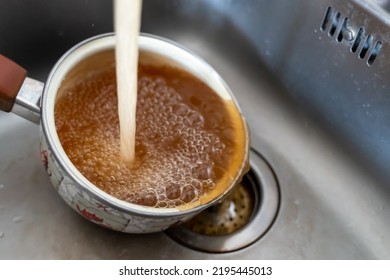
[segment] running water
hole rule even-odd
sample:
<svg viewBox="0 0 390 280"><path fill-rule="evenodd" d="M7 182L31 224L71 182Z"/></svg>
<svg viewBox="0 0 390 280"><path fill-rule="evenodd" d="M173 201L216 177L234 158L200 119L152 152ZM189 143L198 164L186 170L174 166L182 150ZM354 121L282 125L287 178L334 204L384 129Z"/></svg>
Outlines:
<svg viewBox="0 0 390 280"><path fill-rule="evenodd" d="M138 63L138 38L140 30L140 24L142 0L114 0L114 21L116 37L116 46L115 50L116 64L117 93L118 97L118 109L120 128L120 154L123 161L130 164L134 160L135 154L136 111L137 95L137 84L138 79L137 75Z"/></svg>

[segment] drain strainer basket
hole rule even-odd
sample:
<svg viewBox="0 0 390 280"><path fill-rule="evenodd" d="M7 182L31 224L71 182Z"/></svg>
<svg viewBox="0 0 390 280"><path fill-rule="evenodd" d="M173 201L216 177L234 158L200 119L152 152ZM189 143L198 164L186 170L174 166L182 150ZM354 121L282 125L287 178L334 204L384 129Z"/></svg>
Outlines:
<svg viewBox="0 0 390 280"><path fill-rule="evenodd" d="M255 206L258 202L257 196L252 186L254 183L251 175L248 174L244 177L242 182L237 186L235 188L229 197L220 204L208 208L184 224L188 229L196 233L211 236L218 236L232 233L239 230L247 224L251 218Z"/></svg>
<svg viewBox="0 0 390 280"><path fill-rule="evenodd" d="M261 238L268 230L271 226L277 214L279 206L279 190L276 179L272 170L265 160L257 153L251 149L250 158L251 170L245 175L241 183L235 188L230 196L226 200L219 204L211 207L205 210L184 224L166 231L169 236L179 243L190 248L206 252L221 253L235 251L247 247Z"/></svg>

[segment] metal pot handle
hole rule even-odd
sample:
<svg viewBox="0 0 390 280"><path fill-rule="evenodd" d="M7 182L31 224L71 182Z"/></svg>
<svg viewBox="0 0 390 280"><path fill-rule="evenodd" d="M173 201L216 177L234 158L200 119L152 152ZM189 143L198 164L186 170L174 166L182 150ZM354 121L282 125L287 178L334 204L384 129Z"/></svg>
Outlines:
<svg viewBox="0 0 390 280"><path fill-rule="evenodd" d="M38 124L40 121L40 109L39 102L43 91L44 85L43 83L27 77L27 71L23 68L11 60L0 54L0 110L7 112L12 112L26 119Z"/></svg>

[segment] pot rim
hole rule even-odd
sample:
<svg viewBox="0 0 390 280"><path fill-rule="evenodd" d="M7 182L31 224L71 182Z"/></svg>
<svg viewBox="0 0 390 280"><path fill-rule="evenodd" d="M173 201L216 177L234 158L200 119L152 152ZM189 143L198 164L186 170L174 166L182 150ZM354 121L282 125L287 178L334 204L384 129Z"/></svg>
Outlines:
<svg viewBox="0 0 390 280"><path fill-rule="evenodd" d="M199 78L208 85L223 98L229 100L233 101L238 112L242 117L243 127L245 131L245 150L244 159L240 167L240 170L232 180L232 184L214 199L203 204L194 206L188 209L180 210L176 208L157 208L135 204L116 198L101 190L84 177L71 162L61 145L56 131L54 119L54 106L57 92L63 79L72 68L82 60L89 56L109 49L113 49L115 45L115 33L105 33L87 39L79 43L70 49L60 58L51 71L46 82L41 100L41 124L43 133L47 141L48 146L51 150L56 162L65 173L84 191L99 201L104 201L109 207L128 214L136 214L140 216L160 218L164 218L185 216L196 213L210 206L225 197L233 188L236 182L239 182L244 174L248 165L249 149L249 131L245 120L234 96L228 86L220 76L212 67L196 54L173 41L158 36L141 33L139 39L139 47L144 51L149 51L173 59L177 63L185 70Z"/></svg>

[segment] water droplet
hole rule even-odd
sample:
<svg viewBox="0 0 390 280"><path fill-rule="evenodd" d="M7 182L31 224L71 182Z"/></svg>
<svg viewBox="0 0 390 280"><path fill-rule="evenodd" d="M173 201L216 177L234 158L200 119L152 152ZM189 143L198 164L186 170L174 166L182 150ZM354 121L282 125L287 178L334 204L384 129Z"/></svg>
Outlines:
<svg viewBox="0 0 390 280"><path fill-rule="evenodd" d="M18 223L22 222L23 220L23 218L19 216L15 216L13 219L13 222Z"/></svg>
<svg viewBox="0 0 390 280"><path fill-rule="evenodd" d="M0 184L0 189L3 189L4 188L4 184Z"/></svg>
<svg viewBox="0 0 390 280"><path fill-rule="evenodd" d="M1 231L0 232L0 238L3 238L5 235L5 233Z"/></svg>

